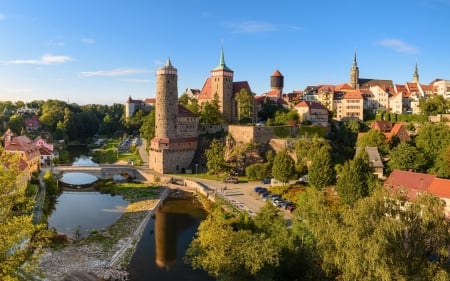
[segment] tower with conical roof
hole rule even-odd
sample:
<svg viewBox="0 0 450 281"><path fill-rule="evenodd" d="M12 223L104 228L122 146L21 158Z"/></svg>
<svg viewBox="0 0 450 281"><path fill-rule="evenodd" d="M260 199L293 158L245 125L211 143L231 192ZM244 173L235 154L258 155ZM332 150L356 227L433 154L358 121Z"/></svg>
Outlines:
<svg viewBox="0 0 450 281"><path fill-rule="evenodd" d="M284 77L280 72L278 69L271 75L271 89L273 90L277 90L282 91L284 86Z"/></svg>
<svg viewBox="0 0 450 281"><path fill-rule="evenodd" d="M211 88L214 95L218 95L219 106L219 110L222 112L223 118L227 123L231 123L233 115L233 105L235 102L233 99L233 72L225 63L224 52L222 47L219 63L219 65L211 71Z"/></svg>
<svg viewBox="0 0 450 281"><path fill-rule="evenodd" d="M415 83L419 83L419 79L418 66L416 62L415 66L415 70L413 76L413 82Z"/></svg>
<svg viewBox="0 0 450 281"><path fill-rule="evenodd" d="M155 113L155 137L164 138L175 138L177 130L176 130L178 106L177 72L177 69L172 66L170 59L167 59L166 65L163 67L157 70L156 92Z"/></svg>
<svg viewBox="0 0 450 281"><path fill-rule="evenodd" d="M165 66L157 69L156 86L155 117L155 136L151 141L149 155L149 168L154 170L162 174L169 173L179 173L183 172L191 166L198 141L198 117L178 103L178 94L177 83L178 77L176 68L172 66L170 59L168 59Z"/></svg>
<svg viewBox="0 0 450 281"><path fill-rule="evenodd" d="M351 87L355 89L359 88L359 69L357 63L356 51L355 50L353 64L351 68L350 75L350 81Z"/></svg>

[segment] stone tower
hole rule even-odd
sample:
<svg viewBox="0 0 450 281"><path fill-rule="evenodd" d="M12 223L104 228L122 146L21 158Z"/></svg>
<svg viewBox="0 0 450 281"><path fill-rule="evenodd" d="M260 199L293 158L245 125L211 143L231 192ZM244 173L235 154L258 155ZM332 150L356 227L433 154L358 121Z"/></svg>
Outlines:
<svg viewBox="0 0 450 281"><path fill-rule="evenodd" d="M284 76L278 71L280 70L276 70L271 76L271 89L273 90L277 90L282 91L284 86Z"/></svg>
<svg viewBox="0 0 450 281"><path fill-rule="evenodd" d="M224 56L223 48L222 47L220 58L219 65L211 71L211 88L214 96L217 92L219 100L219 108L223 115L223 119L228 123L231 123L233 114L233 105L235 102L233 99L233 71L226 66Z"/></svg>
<svg viewBox="0 0 450 281"><path fill-rule="evenodd" d="M169 173L182 173L191 167L191 163L197 148L198 138L198 116L194 114L182 106L178 104L177 73L177 69L173 67L169 58L165 66L157 70L156 85L155 120L155 137L151 140L149 154L149 168L154 170L162 174Z"/></svg>
<svg viewBox="0 0 450 281"><path fill-rule="evenodd" d="M168 59L165 66L157 70L156 89L155 118L155 137L164 138L175 138L177 130L176 127L177 122L178 102L177 75L177 69L172 66L170 59Z"/></svg>
<svg viewBox="0 0 450 281"><path fill-rule="evenodd" d="M357 65L357 62L356 53L355 51L353 63L350 73L350 81L351 87L355 89L359 88L359 69Z"/></svg>
<svg viewBox="0 0 450 281"><path fill-rule="evenodd" d="M419 83L419 79L418 66L416 62L415 66L415 70L413 76L413 82L418 83Z"/></svg>

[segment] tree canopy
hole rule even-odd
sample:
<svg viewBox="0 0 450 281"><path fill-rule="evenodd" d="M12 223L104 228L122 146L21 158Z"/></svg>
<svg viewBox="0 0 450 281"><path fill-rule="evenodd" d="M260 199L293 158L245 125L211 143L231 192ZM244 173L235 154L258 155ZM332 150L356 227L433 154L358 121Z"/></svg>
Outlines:
<svg viewBox="0 0 450 281"><path fill-rule="evenodd" d="M274 158L272 169L272 174L275 179L282 182L282 183L286 183L291 179L294 174L294 168L295 164L294 161L288 153L286 149L283 149L276 154Z"/></svg>

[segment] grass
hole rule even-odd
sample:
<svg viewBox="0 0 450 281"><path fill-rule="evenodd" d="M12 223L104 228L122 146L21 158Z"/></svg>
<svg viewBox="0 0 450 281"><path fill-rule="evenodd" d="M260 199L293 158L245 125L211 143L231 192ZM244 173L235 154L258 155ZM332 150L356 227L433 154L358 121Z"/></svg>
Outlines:
<svg viewBox="0 0 450 281"><path fill-rule="evenodd" d="M131 149L132 150L128 153L119 152L118 148L119 142L117 141L109 141L102 146L104 147L93 149L93 157L95 162L100 163L106 163L110 164L114 163L118 161L123 161L127 163L131 160L135 165L139 165L142 163L142 159L140 157L139 152L137 148Z"/></svg>
<svg viewBox="0 0 450 281"><path fill-rule="evenodd" d="M197 173L199 174L175 174L174 176L184 177L187 178L196 178L209 180L222 181L228 176L224 174L214 175L216 174L201 173ZM250 180L245 176L239 176L235 178L238 178L239 182L247 182Z"/></svg>
<svg viewBox="0 0 450 281"><path fill-rule="evenodd" d="M121 195L124 199L129 201L148 198L155 198L159 196L160 190L159 186L146 184L147 183L140 183L130 182L120 183L116 183L110 180L101 182L98 186L99 192L115 195Z"/></svg>

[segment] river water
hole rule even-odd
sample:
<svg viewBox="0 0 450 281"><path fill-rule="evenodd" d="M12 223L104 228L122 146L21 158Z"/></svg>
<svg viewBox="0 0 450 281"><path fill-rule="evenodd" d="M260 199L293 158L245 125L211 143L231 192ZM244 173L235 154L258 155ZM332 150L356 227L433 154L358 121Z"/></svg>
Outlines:
<svg viewBox="0 0 450 281"><path fill-rule="evenodd" d="M216 280L203 271L193 270L189 265L184 263L183 258L185 253L197 230L199 224L207 215L197 200L191 197L185 198L172 198L170 196L156 212L155 218L150 220L145 229L141 239L138 244L127 270L130 273L131 281L146 281L153 280L164 281L181 280L203 281Z"/></svg>

